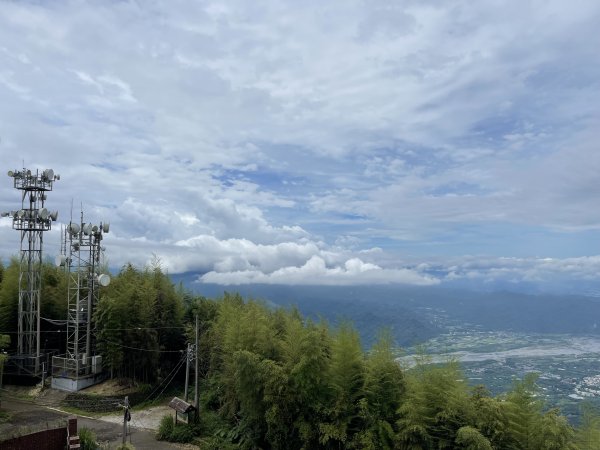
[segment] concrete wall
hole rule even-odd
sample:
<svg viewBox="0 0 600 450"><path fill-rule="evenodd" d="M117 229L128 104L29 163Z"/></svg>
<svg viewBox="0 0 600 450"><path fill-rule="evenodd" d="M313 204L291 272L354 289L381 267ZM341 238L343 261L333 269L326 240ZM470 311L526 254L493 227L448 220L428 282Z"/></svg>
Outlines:
<svg viewBox="0 0 600 450"><path fill-rule="evenodd" d="M107 377L102 373L92 375L81 378L76 379L64 377L59 377L53 376L51 383L52 388L61 390L69 392L76 392L83 389L93 385L97 384L105 379Z"/></svg>

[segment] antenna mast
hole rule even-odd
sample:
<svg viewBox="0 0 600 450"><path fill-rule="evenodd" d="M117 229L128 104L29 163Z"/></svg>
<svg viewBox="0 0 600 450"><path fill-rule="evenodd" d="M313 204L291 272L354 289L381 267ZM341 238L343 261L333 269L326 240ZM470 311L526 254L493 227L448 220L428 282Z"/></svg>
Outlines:
<svg viewBox="0 0 600 450"><path fill-rule="evenodd" d="M4 212L0 216L12 218L12 228L20 232L20 261L19 284L18 315L17 354L13 360L17 365L18 373L25 373L35 376L40 376L41 341L40 336L41 278L43 241L43 233L50 230L52 222L57 220L58 212L50 212L44 207L48 191L52 191L54 181L60 180L60 176L51 169L47 169L40 173L24 168L22 170L8 171L8 176L13 178L14 188L21 191L21 208L16 211Z"/></svg>

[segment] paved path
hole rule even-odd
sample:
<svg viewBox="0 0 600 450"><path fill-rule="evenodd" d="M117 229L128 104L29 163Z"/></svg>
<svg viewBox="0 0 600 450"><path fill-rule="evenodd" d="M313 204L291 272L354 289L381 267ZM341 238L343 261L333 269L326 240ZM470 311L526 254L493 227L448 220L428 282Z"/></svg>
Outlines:
<svg viewBox="0 0 600 450"><path fill-rule="evenodd" d="M47 423L51 423L64 420L69 414L50 407L40 405L30 401L2 396L2 410L11 413L10 421L0 425L0 435L12 432L15 428L24 426L29 427L43 426ZM123 426L94 418L82 416L78 416L78 428L85 427L93 430L97 437L98 442L104 444L108 443L110 449L114 449L122 442L123 432ZM198 448L191 446L182 446L155 440L154 431L131 427L126 442L131 442L137 450L169 450L185 448Z"/></svg>

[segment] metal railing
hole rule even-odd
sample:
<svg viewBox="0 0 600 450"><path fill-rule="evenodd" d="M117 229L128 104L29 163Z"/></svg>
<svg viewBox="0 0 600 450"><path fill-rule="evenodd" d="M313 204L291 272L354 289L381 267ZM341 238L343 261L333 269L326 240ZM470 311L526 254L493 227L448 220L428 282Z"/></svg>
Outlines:
<svg viewBox="0 0 600 450"><path fill-rule="evenodd" d="M84 377L100 373L102 370L102 357L98 356L86 357L84 356L77 359L71 358L64 356L54 356L52 359L52 377L61 377L75 379Z"/></svg>

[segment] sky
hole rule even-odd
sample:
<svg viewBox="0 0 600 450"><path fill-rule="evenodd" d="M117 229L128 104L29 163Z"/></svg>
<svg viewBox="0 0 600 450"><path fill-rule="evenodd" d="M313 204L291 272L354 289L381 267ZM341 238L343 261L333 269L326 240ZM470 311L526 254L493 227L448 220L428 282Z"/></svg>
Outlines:
<svg viewBox="0 0 600 450"><path fill-rule="evenodd" d="M600 3L596 1L351 1L12 1L0 0L0 170L51 168L61 175L45 204L59 211L59 220L45 238L44 254L52 256L59 252L60 225L78 219L83 207L85 222L112 224L105 241L107 262L116 270L128 261L141 267L156 258L170 274L195 273L199 283L239 284L250 283L339 285L397 283L420 285L518 283L594 282L600 269L600 151ZM18 252L19 238L8 217L0 219L0 257L5 260ZM18 208L21 199L8 176L0 175L0 212Z"/></svg>

